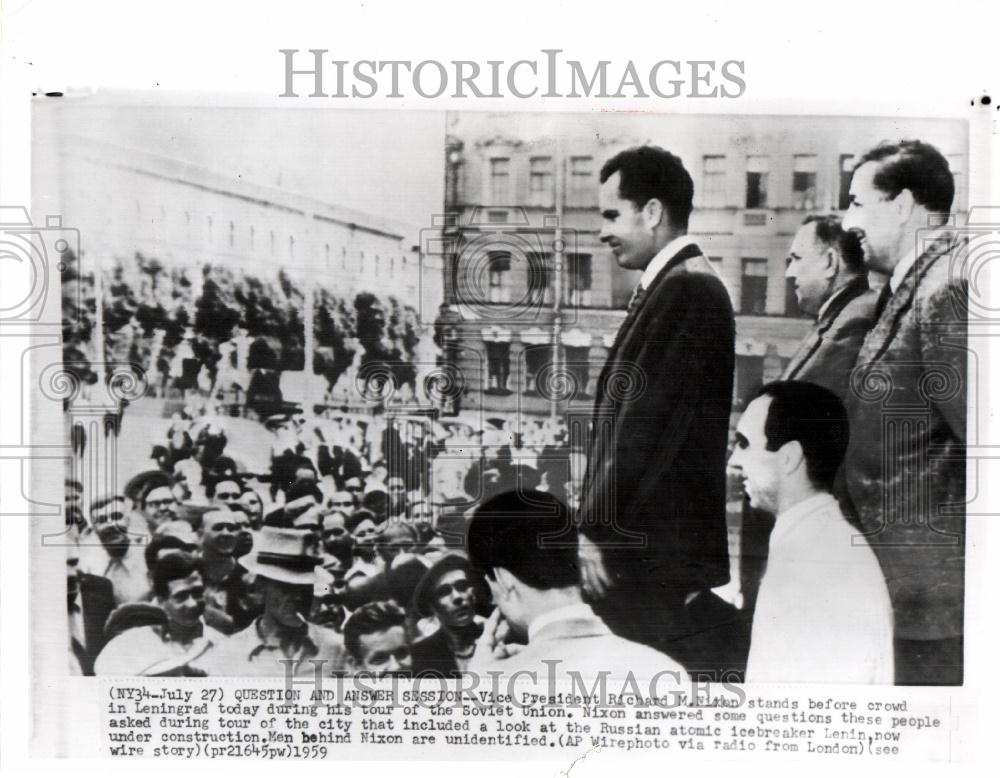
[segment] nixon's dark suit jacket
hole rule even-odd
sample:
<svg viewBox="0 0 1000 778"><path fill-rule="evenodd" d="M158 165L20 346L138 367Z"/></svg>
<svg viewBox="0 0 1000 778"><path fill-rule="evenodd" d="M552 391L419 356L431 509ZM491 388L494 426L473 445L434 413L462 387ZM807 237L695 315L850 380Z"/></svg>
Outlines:
<svg viewBox="0 0 1000 778"><path fill-rule="evenodd" d="M578 518L580 533L602 545L605 562L616 583L608 597L593 606L619 635L643 642L653 642L678 621L676 612L687 592L725 584L729 579L725 497L727 447L733 384L735 333L733 310L726 288L695 245L689 244L673 257L645 291L642 302L624 319L597 386L586 478Z"/></svg>
<svg viewBox="0 0 1000 778"><path fill-rule="evenodd" d="M967 373L967 283L950 257L961 255L948 235L923 252L892 295L859 352L847 403L851 424L851 439L845 463L847 488L885 574L894 611L896 637L909 640L938 640L957 637L963 634Z"/></svg>
<svg viewBox="0 0 1000 778"><path fill-rule="evenodd" d="M860 276L850 282L834 296L818 318L787 366L782 376L783 379L805 381L824 386L844 401L848 392L850 375L865 337L874 324L875 310L878 294L870 289L866 276Z"/></svg>

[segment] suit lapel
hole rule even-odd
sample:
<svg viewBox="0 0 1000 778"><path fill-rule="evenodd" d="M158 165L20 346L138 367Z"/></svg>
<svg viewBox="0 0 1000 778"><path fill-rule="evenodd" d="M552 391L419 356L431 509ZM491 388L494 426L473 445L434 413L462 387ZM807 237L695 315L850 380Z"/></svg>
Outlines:
<svg viewBox="0 0 1000 778"><path fill-rule="evenodd" d="M924 254L919 257L890 298L877 322L864 341L856 363L859 366L877 361L884 354L891 344L899 328L901 319L911 309L919 281L940 258L951 251L953 244L950 239L943 239L934 243Z"/></svg>
<svg viewBox="0 0 1000 778"><path fill-rule="evenodd" d="M837 294L811 329L809 333L788 363L784 375L786 380L792 380L809 360L820 346L826 333L850 302L860 295L868 291L869 287L866 278L860 277L853 280Z"/></svg>
<svg viewBox="0 0 1000 778"><path fill-rule="evenodd" d="M646 292L642 304L623 320L601 372L597 388L595 400L595 413L599 412L604 398L604 383L608 374L616 362L623 347L629 341L632 331L640 320L648 311L647 307L659 287L671 271L687 260L702 256L702 251L693 241L681 248L666 264L653 280Z"/></svg>

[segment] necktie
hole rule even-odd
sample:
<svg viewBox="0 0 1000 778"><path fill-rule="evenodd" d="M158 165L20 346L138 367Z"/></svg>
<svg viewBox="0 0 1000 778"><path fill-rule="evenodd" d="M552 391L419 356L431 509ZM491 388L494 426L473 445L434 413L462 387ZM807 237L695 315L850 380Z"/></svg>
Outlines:
<svg viewBox="0 0 1000 778"><path fill-rule="evenodd" d="M875 310L875 320L877 323L886 307L891 296L891 287L888 279L883 286L878 297Z"/></svg>
<svg viewBox="0 0 1000 778"><path fill-rule="evenodd" d="M627 307L627 316L631 317L643 302L646 292L640 283L636 287L633 292Z"/></svg>

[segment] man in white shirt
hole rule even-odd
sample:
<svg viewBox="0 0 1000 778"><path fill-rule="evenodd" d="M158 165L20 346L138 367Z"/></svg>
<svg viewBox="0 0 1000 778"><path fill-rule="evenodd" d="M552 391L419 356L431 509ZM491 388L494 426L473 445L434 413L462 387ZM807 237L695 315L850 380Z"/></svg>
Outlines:
<svg viewBox="0 0 1000 778"><path fill-rule="evenodd" d="M617 636L583 599L576 556L575 531L566 506L550 494L528 490L501 494L478 507L469 528L467 538L470 559L484 574L498 608L487 622L467 670L481 674L495 672L533 674L539 684L550 677L611 678L632 678L663 691L687 680L688 674L676 660L647 646Z"/></svg>
<svg viewBox="0 0 1000 778"><path fill-rule="evenodd" d="M781 381L764 386L739 420L730 467L740 472L751 506L778 514L769 545L768 565L759 592L753 623L746 682L893 683L893 618L886 584L878 561L862 536L846 521L830 491L848 445L849 427L844 405L831 391L812 383Z"/></svg>
<svg viewBox="0 0 1000 778"><path fill-rule="evenodd" d="M144 554L144 536L132 533L130 523L130 516L125 510L124 498L119 495L107 495L93 500L90 509L91 528L82 534L79 543L79 569L83 573L108 579L112 583L115 605L145 600L149 590Z"/></svg>
<svg viewBox="0 0 1000 778"><path fill-rule="evenodd" d="M108 643L96 660L95 671L97 675L144 676L169 675L204 675L208 656L227 641L223 634L206 625L203 618L205 606L203 581L197 564L193 557L182 552L174 552L157 560L151 572L155 601L165 616L163 625L134 627L126 630Z"/></svg>

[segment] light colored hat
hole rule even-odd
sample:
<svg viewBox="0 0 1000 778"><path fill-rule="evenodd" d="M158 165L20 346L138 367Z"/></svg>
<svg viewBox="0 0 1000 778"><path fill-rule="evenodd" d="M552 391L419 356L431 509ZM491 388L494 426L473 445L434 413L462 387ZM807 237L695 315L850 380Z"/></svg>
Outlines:
<svg viewBox="0 0 1000 778"><path fill-rule="evenodd" d="M251 573L270 579L287 583L314 586L318 580L316 569L322 560L319 554L319 540L315 534L308 531L264 526L255 542L255 551L239 559L239 564Z"/></svg>

